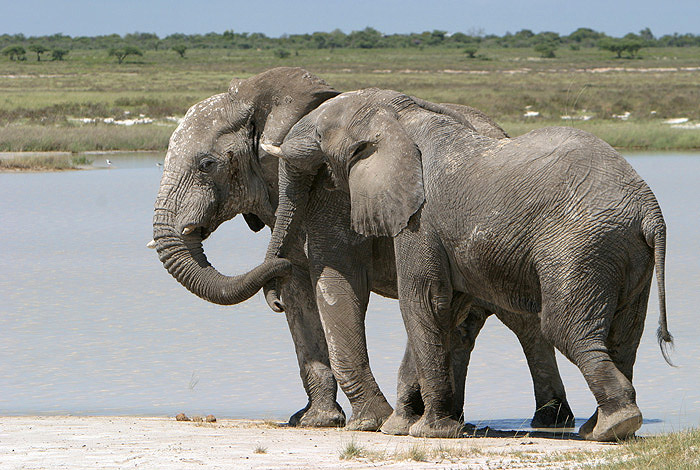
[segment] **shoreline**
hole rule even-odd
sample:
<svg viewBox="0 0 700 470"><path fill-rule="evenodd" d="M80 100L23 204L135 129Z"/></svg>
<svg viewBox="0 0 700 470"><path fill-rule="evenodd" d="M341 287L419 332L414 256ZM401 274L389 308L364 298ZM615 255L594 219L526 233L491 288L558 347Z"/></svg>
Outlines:
<svg viewBox="0 0 700 470"><path fill-rule="evenodd" d="M386 435L381 433L345 431L341 429L292 428L271 421L240 419L224 419L213 423L176 421L173 417L105 416L1 416L0 421L0 467L14 469L24 468L117 469L128 467L156 468L164 470L195 466L202 468L251 469L281 469L285 468L330 469L338 468L355 469L372 467L432 469L501 467L523 469L543 468L543 464L549 462L559 468L566 468L569 462L581 464L582 460L599 460L605 451L618 445L571 439L535 437L526 433L520 437L470 437L458 439L430 439Z"/></svg>

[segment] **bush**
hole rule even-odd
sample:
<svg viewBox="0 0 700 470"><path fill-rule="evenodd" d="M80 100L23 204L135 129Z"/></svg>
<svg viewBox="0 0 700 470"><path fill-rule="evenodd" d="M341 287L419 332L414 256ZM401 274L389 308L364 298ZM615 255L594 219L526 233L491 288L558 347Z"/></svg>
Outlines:
<svg viewBox="0 0 700 470"><path fill-rule="evenodd" d="M478 46L476 45L471 44L466 46L463 50L464 53L468 55L469 58L474 58L476 53L478 50Z"/></svg>
<svg viewBox="0 0 700 470"><path fill-rule="evenodd" d="M181 58L184 58L187 48L188 47L183 44L174 45L171 49L177 53L178 53Z"/></svg>
<svg viewBox="0 0 700 470"><path fill-rule="evenodd" d="M60 61L64 60L64 57L70 52L66 49L62 49L58 48L57 49L53 49L51 52L52 60L56 60Z"/></svg>
<svg viewBox="0 0 700 470"><path fill-rule="evenodd" d="M25 60L26 58L25 53L26 55L26 50L21 46L15 45L5 47L2 51L2 54L9 57L11 61L12 60Z"/></svg>
<svg viewBox="0 0 700 470"><path fill-rule="evenodd" d="M555 52L557 48L557 44L552 41L545 41L547 42L542 42L534 46L534 50L539 53L542 58L555 58Z"/></svg>
<svg viewBox="0 0 700 470"><path fill-rule="evenodd" d="M274 55L279 58L282 59L289 57L291 55L290 52L284 49L277 49L274 51Z"/></svg>

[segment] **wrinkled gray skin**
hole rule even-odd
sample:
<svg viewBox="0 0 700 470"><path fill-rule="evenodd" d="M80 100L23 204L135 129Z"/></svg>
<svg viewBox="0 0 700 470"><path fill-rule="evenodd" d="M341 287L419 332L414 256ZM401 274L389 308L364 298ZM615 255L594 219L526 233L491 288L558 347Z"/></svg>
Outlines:
<svg viewBox="0 0 700 470"><path fill-rule="evenodd" d="M252 230L274 225L277 202L278 159L265 153L259 146L260 141L279 144L290 128L304 115L338 93L316 77L299 68L278 68L244 80L234 80L228 93L213 96L193 106L171 138L154 214L154 238L160 259L171 274L192 292L208 301L223 304L238 303L251 296L274 275L288 273L288 261L273 260L245 275L231 278L219 274L206 260L201 242L223 222L241 213ZM332 307L322 303L323 318L330 330L349 319L343 327L343 335L334 334L330 353L339 360L336 372L353 408L353 419L347 424L350 429L377 429L392 411L376 383L369 367L364 334L364 317L369 290L397 298L392 239L385 237L364 241L351 247L364 264L357 270L362 272L362 292L351 291ZM293 265L292 274L286 277L281 293L286 302L286 315L295 346L303 384L309 398L308 405L290 418L290 424L310 426L337 426L345 423L345 416L336 401L336 382L329 366L329 355L303 248L304 233L289 243L287 256ZM534 421L543 427L561 423L571 416L552 350L546 343L540 348L533 348L527 339L533 332L532 324L519 324L518 320L500 316L523 343L534 381L537 409ZM461 382L456 393L463 393L464 378L473 342L486 317L486 312L471 317L457 338L463 345L455 351L456 374ZM505 136L502 130L480 111L457 105L448 105L447 114L457 112L482 132L500 138ZM329 211L329 217L344 216L348 200L342 200L337 208ZM421 406L410 393L406 402L415 408ZM407 380L407 388L413 390L418 387ZM332 199L341 193L325 191ZM343 220L349 232L349 219Z"/></svg>
<svg viewBox="0 0 700 470"><path fill-rule="evenodd" d="M580 369L598 403L596 412L578 431L585 439L607 441L629 437L643 424L632 384L632 370L643 327L652 274L656 267L660 306L659 345L673 341L666 326L664 276L665 226L658 203L648 186L613 148L590 134L571 128L545 128L514 139L496 140L481 135L451 117L428 110L409 97L393 91L372 89L343 94L321 105L292 128L280 149L269 149L285 159L280 168L280 200L267 260L286 256L288 243L303 224L309 238L309 260L313 272L337 272L349 261L328 256L323 247L337 242L333 225L320 225L317 234L308 225L329 209L314 189L320 174L329 174L336 192L350 195L347 213L354 232L369 237L393 237L400 306L408 335L409 350L400 374L415 370L424 408L421 416L397 408L385 426L389 432L427 437L454 437L460 435L461 425L454 417L455 383L451 352L455 328L464 318L466 305L501 309L528 317L539 314L542 334ZM336 281L328 275L316 287L331 305L344 290L335 288ZM334 331L326 321L326 336L333 339Z"/></svg>

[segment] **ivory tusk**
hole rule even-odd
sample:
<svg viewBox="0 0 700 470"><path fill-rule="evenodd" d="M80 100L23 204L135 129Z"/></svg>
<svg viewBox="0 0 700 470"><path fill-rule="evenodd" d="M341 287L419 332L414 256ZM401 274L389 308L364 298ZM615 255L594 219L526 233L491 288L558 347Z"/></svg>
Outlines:
<svg viewBox="0 0 700 470"><path fill-rule="evenodd" d="M146 246L147 248L154 249L156 248L156 243L154 239L153 239L147 243Z"/></svg>
<svg viewBox="0 0 700 470"><path fill-rule="evenodd" d="M282 152L280 147L272 144L266 143L261 143L260 146L265 152L269 154L279 158L283 158Z"/></svg>

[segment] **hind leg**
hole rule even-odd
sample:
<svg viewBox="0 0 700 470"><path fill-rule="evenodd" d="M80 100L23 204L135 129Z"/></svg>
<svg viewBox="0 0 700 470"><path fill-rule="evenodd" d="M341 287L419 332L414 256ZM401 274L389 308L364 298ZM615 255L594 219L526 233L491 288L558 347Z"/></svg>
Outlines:
<svg viewBox="0 0 700 470"><path fill-rule="evenodd" d="M579 430L579 435L587 440L606 441L614 441L630 437L642 424L642 415L636 404L636 394L631 382L616 365L607 346L607 340L616 309L616 296L611 291L606 291L604 283L590 284L587 296L581 297L570 293L561 292L547 300L542 309L542 329L545 337L579 368L583 375L598 404L597 411ZM614 284L608 283L608 289Z"/></svg>
<svg viewBox="0 0 700 470"><path fill-rule="evenodd" d="M611 325L606 344L611 358L616 367L631 384L633 375L633 368L637 351L643 331L650 286L648 284L640 294L625 307L617 311ZM583 437L593 436L599 420L598 410L584 425L579 432ZM630 426L639 424L633 432L641 426L641 413L637 421L635 417L634 408L629 408L628 415L629 415L628 424ZM625 413L619 413L623 418Z"/></svg>

